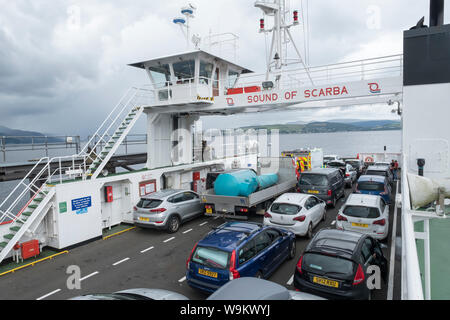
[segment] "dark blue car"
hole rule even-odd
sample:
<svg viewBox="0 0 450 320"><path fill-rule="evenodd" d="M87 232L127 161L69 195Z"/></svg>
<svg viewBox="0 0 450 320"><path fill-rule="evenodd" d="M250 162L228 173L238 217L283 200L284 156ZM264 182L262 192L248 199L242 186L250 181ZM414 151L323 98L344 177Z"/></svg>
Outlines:
<svg viewBox="0 0 450 320"><path fill-rule="evenodd" d="M250 222L228 222L216 228L195 245L187 261L186 281L190 286L208 293L213 292L231 280L241 277L250 277L267 278L287 259L294 259L296 249L294 233L287 231Z"/></svg>
<svg viewBox="0 0 450 320"><path fill-rule="evenodd" d="M382 176L368 175L362 175L358 180L355 190L356 193L372 195L377 195L381 196L386 203L389 204L391 203L391 188L389 182L387 178Z"/></svg>

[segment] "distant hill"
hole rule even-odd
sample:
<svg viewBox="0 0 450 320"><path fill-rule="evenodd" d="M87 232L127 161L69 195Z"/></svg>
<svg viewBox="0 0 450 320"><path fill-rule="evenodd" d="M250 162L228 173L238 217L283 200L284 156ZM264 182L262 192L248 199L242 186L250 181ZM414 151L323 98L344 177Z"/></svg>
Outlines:
<svg viewBox="0 0 450 320"><path fill-rule="evenodd" d="M8 136L8 139L6 139L6 144L16 144L31 143L32 141L31 137L38 137L33 139L35 143L41 143L45 142L45 136L47 135L38 132L13 129L4 126L0 126L0 138L4 136ZM64 140L62 139L52 137L48 137L48 142L52 143L53 142L60 142Z"/></svg>
<svg viewBox="0 0 450 320"><path fill-rule="evenodd" d="M297 133L295 134L316 133L338 132L361 131L376 131L397 130L401 130L401 124L399 121L387 120L375 120L373 121L359 121L343 123L333 122L313 122L305 124L297 124L275 125L253 126L245 127L242 129L268 129L266 130L278 129L283 134L290 134Z"/></svg>

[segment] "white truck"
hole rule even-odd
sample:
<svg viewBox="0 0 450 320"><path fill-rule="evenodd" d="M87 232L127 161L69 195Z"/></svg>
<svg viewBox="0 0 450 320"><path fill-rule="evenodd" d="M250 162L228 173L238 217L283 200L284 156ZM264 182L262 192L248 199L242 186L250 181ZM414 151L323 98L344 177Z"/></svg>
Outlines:
<svg viewBox="0 0 450 320"><path fill-rule="evenodd" d="M224 196L215 194L213 186L213 182L220 172L210 174L208 188L201 196L202 201L205 206L205 215L210 216L217 216L225 218L231 218L243 220L247 220L250 213L263 213L278 196L285 193L294 191L297 183L297 179L295 173L295 168L292 159L288 158L258 158L258 175L263 174L278 173L278 183L270 187L256 191L247 197L237 196Z"/></svg>

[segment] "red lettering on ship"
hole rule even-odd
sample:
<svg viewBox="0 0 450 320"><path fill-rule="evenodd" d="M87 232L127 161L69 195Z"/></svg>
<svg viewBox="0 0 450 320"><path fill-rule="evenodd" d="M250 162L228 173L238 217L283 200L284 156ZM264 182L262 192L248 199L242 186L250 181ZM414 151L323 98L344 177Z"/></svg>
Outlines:
<svg viewBox="0 0 450 320"><path fill-rule="evenodd" d="M335 87L322 88L318 89L306 90L304 92L304 96L305 98L309 98L314 97L314 98L331 96L339 96L347 94L349 94L347 89L346 86L341 87L337 86Z"/></svg>
<svg viewBox="0 0 450 320"><path fill-rule="evenodd" d="M278 100L278 94L274 93L275 94L268 94L256 95L252 95L248 96L248 103L260 103L273 102Z"/></svg>

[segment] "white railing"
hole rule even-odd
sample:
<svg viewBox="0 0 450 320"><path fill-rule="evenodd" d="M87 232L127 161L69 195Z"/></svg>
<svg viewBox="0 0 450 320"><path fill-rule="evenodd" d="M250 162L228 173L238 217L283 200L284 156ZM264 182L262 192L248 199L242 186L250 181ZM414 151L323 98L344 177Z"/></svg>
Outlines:
<svg viewBox="0 0 450 320"><path fill-rule="evenodd" d="M398 77L402 75L403 71L403 55L393 55L389 56L379 57L370 59L358 60L314 67L285 70L279 73L272 73L268 80L275 82L276 77L280 75L280 88L284 89L331 84L352 81L368 80L380 78ZM240 77L236 87L259 86L266 80L266 74L252 74ZM312 84L309 76L311 76Z"/></svg>
<svg viewBox="0 0 450 320"><path fill-rule="evenodd" d="M420 267L417 250L413 216L411 213L411 209L410 194L407 177L408 168L406 166L406 161L404 158L403 164L404 162L402 173L402 188L401 192L402 196L402 300L423 300L424 298Z"/></svg>

